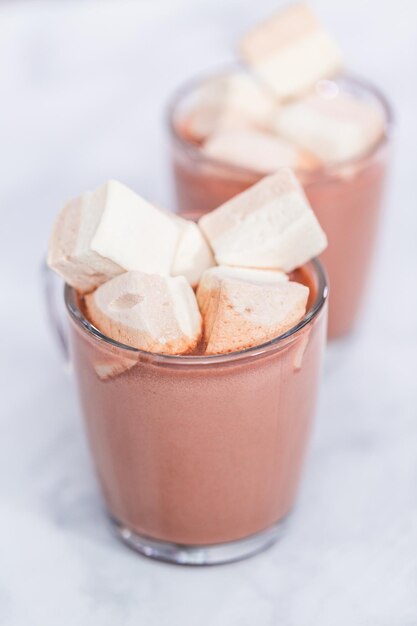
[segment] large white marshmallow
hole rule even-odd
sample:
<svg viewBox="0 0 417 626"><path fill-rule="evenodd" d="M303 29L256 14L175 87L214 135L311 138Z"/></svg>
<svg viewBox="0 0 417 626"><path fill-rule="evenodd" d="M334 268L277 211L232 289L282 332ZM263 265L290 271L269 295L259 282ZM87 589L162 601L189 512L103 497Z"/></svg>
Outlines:
<svg viewBox="0 0 417 626"><path fill-rule="evenodd" d="M259 345L283 334L296 325L304 316L310 290L304 285L289 281L285 274L278 272L217 267L207 270L203 276L197 291L197 297L204 322L204 337L207 355L238 351Z"/></svg>
<svg viewBox="0 0 417 626"><path fill-rule="evenodd" d="M276 129L280 134L301 147L310 151L325 163L340 162L353 159L364 154L375 145L385 132L385 117L382 108L374 102L362 100L347 93L340 92L336 84L329 84L326 89L317 89L317 92L291 104L281 108L276 118Z"/></svg>
<svg viewBox="0 0 417 626"><path fill-rule="evenodd" d="M124 185L115 181L111 181L105 185L106 191L106 198L102 215L99 224L91 242L91 246L95 251L117 263L127 270L135 270L150 273L170 274L175 253L178 245L181 232L181 227L170 214L161 210L145 200Z"/></svg>
<svg viewBox="0 0 417 626"><path fill-rule="evenodd" d="M319 163L314 157L287 140L267 132L259 131L255 129L244 129L233 131L220 131L211 136L201 149L208 157L253 171L264 175L272 173L283 167L289 167L297 169L314 169Z"/></svg>
<svg viewBox="0 0 417 626"><path fill-rule="evenodd" d="M93 192L88 192L66 204L56 220L49 245L48 264L70 284L82 293L88 292L109 279L127 270L133 270L170 275L182 228L180 224L169 214L157 208L143 199L121 183L114 181L109 181Z"/></svg>
<svg viewBox="0 0 417 626"><path fill-rule="evenodd" d="M247 190L236 196L200 219L199 224L214 251L217 264L245 267L278 269L289 272L305 263L323 251L327 244L327 239L300 185L290 169L284 168L272 175L264 178Z"/></svg>
<svg viewBox="0 0 417 626"><path fill-rule="evenodd" d="M84 297L88 316L91 323L107 336L121 343L146 351L165 354L180 354L191 353L196 347L200 340L202 329L202 322L195 295L190 285L183 276L171 277L147 274L142 272L129 271L101 285L95 292Z"/></svg>
<svg viewBox="0 0 417 626"><path fill-rule="evenodd" d="M342 66L341 54L336 43L322 27L309 8L303 4L295 4L260 24L242 38L239 48L242 58L265 83L279 100L287 99L308 90L319 79L332 77L339 72Z"/></svg>
<svg viewBox="0 0 417 626"><path fill-rule="evenodd" d="M217 130L245 128L249 126L260 128L265 128L269 126L276 110L276 104L268 92L248 72L238 71L213 77L204 82L196 93L196 99L193 106L186 116L186 129L188 134L200 141L205 139Z"/></svg>
<svg viewBox="0 0 417 626"><path fill-rule="evenodd" d="M209 245L199 227L196 223L179 217L175 217L179 222L182 227L181 235L175 256L171 273L173 276L184 275L192 286L196 287L204 271L215 264L213 255Z"/></svg>

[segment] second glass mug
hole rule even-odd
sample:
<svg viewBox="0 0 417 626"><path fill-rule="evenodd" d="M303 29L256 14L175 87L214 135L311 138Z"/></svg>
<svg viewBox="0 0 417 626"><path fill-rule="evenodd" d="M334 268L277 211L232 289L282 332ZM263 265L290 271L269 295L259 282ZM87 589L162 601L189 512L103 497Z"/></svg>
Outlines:
<svg viewBox="0 0 417 626"><path fill-rule="evenodd" d="M328 274L331 289L329 313L329 338L336 338L347 334L354 327L365 292L373 254L389 161L391 142L392 113L387 100L377 89L366 82L349 76L344 76L332 82L342 91L352 93L358 97L376 102L384 111L386 123L386 133L370 152L359 158L338 164L323 167L313 172L300 171L296 173L319 220L328 237L329 245L321 257ZM263 177L260 173L205 157L198 145L188 140L183 130L183 122L187 111L194 102L200 85L209 77L205 76L182 86L174 97L168 111L172 166L176 191L178 210L194 219L215 208L252 185ZM236 68L229 68L211 75L219 75Z"/></svg>
<svg viewBox="0 0 417 626"><path fill-rule="evenodd" d="M325 274L318 260L313 260L300 270L311 291L306 315L294 328L272 341L240 352L211 356L170 356L147 353L116 342L101 333L84 316L82 304L74 290L67 285L64 296L68 330L63 334L57 307L55 278L47 270L47 294L52 322L62 344L67 336L92 456L110 520L118 537L143 555L175 563L202 565L228 562L249 556L271 545L281 534L284 522L295 502L317 397L327 327L327 286Z"/></svg>

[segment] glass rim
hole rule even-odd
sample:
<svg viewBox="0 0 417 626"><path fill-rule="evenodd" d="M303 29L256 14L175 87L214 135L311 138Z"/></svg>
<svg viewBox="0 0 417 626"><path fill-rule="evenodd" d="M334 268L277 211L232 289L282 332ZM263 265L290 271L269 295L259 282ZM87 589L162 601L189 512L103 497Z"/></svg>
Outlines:
<svg viewBox="0 0 417 626"><path fill-rule="evenodd" d="M175 117L176 112L182 101L200 85L205 81L237 68L245 69L243 64L235 62L220 66L217 70L206 72L185 81L180 85L168 101L166 108L166 116L170 137L195 161L203 162L217 167L226 168L237 175L258 178L265 175L258 171L238 165L227 163L204 154L199 146L186 139L178 133ZM394 120L394 116L392 107L388 99L379 88L366 79L360 77L350 73L344 73L331 79L325 79L335 82L344 82L360 88L373 96L380 103L385 115L385 131L378 141L364 153L356 157L337 162L324 164L313 170L299 167L294 170L296 174L300 176L304 175L316 179L337 173L347 167L366 161L385 147L390 142Z"/></svg>
<svg viewBox="0 0 417 626"><path fill-rule="evenodd" d="M238 351L213 355L171 355L149 352L132 347L112 339L103 333L90 323L79 308L75 289L65 283L64 296L65 304L70 317L81 330L88 333L92 338L110 346L137 355L150 362L157 364L188 366L208 366L245 360L265 355L277 351L287 344L295 335L314 320L323 308L327 300L328 294L328 285L327 276L322 264L318 259L314 258L302 267L312 264L314 274L317 284L317 295L309 309L300 321L286 332L262 344Z"/></svg>

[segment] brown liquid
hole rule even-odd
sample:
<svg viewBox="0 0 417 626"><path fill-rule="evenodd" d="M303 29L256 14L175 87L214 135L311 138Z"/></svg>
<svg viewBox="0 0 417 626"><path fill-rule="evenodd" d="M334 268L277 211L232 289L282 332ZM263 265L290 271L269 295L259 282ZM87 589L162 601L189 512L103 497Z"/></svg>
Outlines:
<svg viewBox="0 0 417 626"><path fill-rule="evenodd" d="M319 381L326 329L326 307L308 325L278 345L280 349L237 361L199 365L198 359L184 366L143 355L133 361L134 353L117 348L97 339L72 321L70 334L76 374L91 447L98 475L110 514L130 530L149 537L176 543L205 545L235 540L251 535L276 523L288 514L294 504L311 427ZM317 286L310 264L296 275L309 285L314 298ZM114 368L115 374L100 379L98 365L104 363Z"/></svg>
<svg viewBox="0 0 417 626"><path fill-rule="evenodd" d="M328 248L321 256L328 274L330 286L329 337L337 337L348 333L354 325L364 296L376 241L377 229L388 165L388 149L385 145L368 158L357 163L354 169L330 173L312 173L300 178L307 196L329 240ZM192 157L179 146L174 146L173 157L173 168L176 187L178 208L186 217L188 213L194 218L212 210L258 181L262 176L236 169L224 164L210 162L201 154L200 158ZM190 141L187 132L182 128L176 132L182 133L185 140Z"/></svg>

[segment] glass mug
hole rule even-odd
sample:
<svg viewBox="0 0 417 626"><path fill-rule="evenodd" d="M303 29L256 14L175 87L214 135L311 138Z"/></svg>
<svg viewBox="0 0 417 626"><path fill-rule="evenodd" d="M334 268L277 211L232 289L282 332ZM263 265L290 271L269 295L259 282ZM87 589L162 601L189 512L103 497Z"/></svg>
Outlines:
<svg viewBox="0 0 417 626"><path fill-rule="evenodd" d="M47 298L52 322L61 344L70 352L94 464L111 523L117 536L141 554L157 559L182 564L212 564L233 561L252 555L269 546L280 536L286 518L294 505L315 407L326 335L327 311L327 286L325 274L319 261L313 260L300 270L310 288L310 297L306 314L296 326L281 336L262 345L234 353L210 356L173 356L148 353L119 343L102 334L84 316L82 303L74 290L66 284L64 291L66 316L65 327L57 306L63 303L56 290L57 279L48 269L46 275Z"/></svg>
<svg viewBox="0 0 417 626"><path fill-rule="evenodd" d="M350 161L323 167L312 172L298 170L296 173L315 212L328 237L329 245L321 258L328 274L331 291L329 307L329 338L335 338L347 334L354 327L366 289L376 237L390 155L392 119L391 108L384 96L374 87L364 81L349 76L345 76L333 81L326 81L327 85L369 101L376 102L384 111L386 123L386 133L370 152L361 157ZM171 146L171 160L177 199L178 210L195 218L215 208L252 185L263 177L260 173L205 157L197 144L187 138L184 123L186 113L194 103L199 85L209 77L205 76L186 84L175 94L168 111L168 118ZM221 75L233 68L216 73Z"/></svg>

